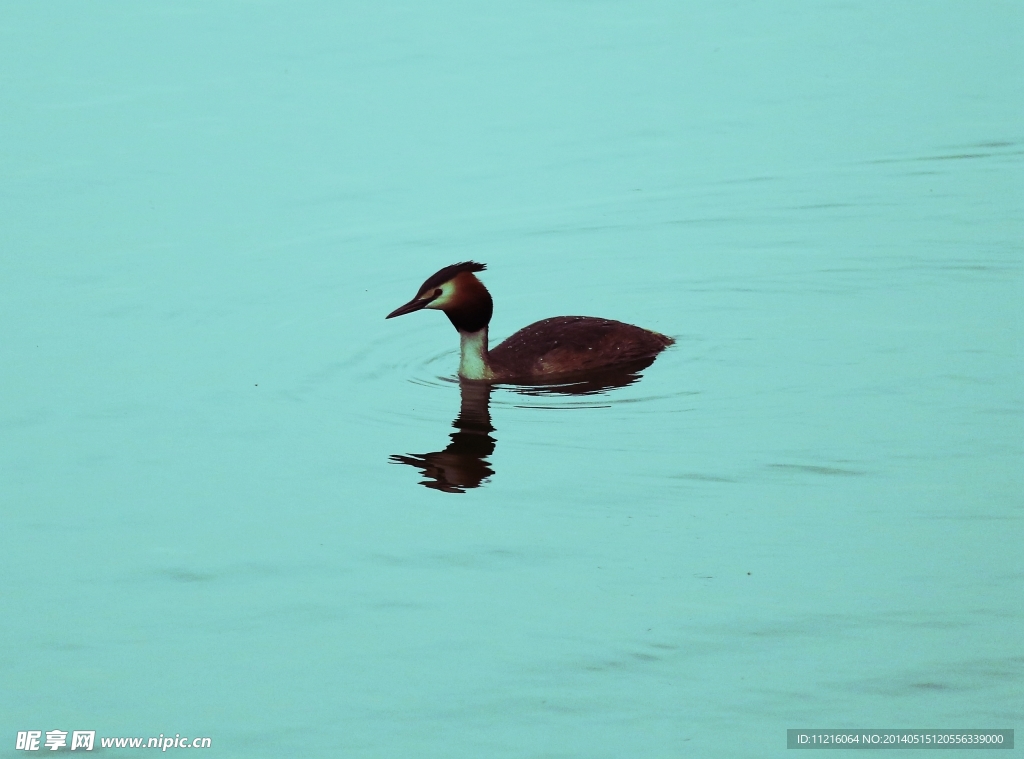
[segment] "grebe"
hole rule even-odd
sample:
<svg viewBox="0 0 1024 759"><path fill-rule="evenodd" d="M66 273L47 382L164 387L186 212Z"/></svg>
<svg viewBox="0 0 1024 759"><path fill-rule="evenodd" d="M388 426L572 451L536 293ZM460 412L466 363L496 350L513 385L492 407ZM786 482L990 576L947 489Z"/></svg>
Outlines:
<svg viewBox="0 0 1024 759"><path fill-rule="evenodd" d="M488 326L494 309L491 295L474 273L485 270L486 265L470 261L445 267L427 279L412 300L389 314L388 319L426 308L442 310L460 333L461 355L458 374L462 379L495 382L509 381L530 383L556 382L571 377L628 367L641 368L650 364L663 349L673 343L673 339L661 334L617 321L593 317L567 316L548 318L523 328L492 349L488 351Z"/></svg>

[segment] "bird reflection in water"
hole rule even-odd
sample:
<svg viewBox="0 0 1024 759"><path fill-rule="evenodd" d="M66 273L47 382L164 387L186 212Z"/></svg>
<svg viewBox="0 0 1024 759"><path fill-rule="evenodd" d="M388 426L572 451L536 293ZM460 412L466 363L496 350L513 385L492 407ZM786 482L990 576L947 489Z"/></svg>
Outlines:
<svg viewBox="0 0 1024 759"><path fill-rule="evenodd" d="M452 493L461 493L468 489L478 487L494 473L487 459L495 450L496 440L490 433L496 431L491 424L489 406L492 386L488 383L461 380L460 384L461 398L460 412L452 424L456 431L450 435L451 441L443 451L422 454L394 455L390 457L390 462L406 464L418 468L426 479L420 483L426 487Z"/></svg>
<svg viewBox="0 0 1024 759"><path fill-rule="evenodd" d="M455 431L450 434L450 442L444 450L421 454L391 455L391 463L407 464L420 470L425 479L420 482L422 486L450 493L460 493L481 486L495 473L488 459L494 452L496 444L490 413L490 398L494 385L486 382L460 380L461 403L460 412L451 425ZM605 393L612 389L633 384L641 377L639 372L653 362L654 357L598 375L589 375L574 382L570 377L563 384L505 385L500 387L528 396L592 395Z"/></svg>

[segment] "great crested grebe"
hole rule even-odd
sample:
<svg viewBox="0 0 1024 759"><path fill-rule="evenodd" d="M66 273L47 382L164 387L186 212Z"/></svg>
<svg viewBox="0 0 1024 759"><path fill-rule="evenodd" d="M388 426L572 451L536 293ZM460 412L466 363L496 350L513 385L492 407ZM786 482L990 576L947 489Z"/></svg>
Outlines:
<svg viewBox="0 0 1024 759"><path fill-rule="evenodd" d="M675 341L667 336L614 320L579 316L553 317L536 322L520 330L492 349L488 351L488 326L494 309L491 295L474 273L485 270L486 265L470 261L447 266L428 278L411 301L390 313L388 319L426 308L444 311L460 334L461 352L459 375L463 379L496 382L556 382L561 379L629 367L640 368L650 364L661 351Z"/></svg>

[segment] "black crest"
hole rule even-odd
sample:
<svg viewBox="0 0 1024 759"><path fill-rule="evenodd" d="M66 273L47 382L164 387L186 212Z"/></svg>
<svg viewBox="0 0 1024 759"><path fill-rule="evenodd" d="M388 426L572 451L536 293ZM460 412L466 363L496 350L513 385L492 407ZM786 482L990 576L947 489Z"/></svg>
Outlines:
<svg viewBox="0 0 1024 759"><path fill-rule="evenodd" d="M443 268L431 276L424 282L419 291L420 294L430 289L436 288L463 272L479 272L486 269L486 264L470 261L450 265Z"/></svg>

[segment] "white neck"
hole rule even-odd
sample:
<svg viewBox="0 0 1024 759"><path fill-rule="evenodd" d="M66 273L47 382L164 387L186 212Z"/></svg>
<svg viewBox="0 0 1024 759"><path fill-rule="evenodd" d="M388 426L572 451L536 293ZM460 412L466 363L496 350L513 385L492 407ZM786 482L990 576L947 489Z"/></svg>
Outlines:
<svg viewBox="0 0 1024 759"><path fill-rule="evenodd" d="M475 332L469 332L459 331L460 339L461 356L458 375L462 378L472 380L485 380L493 378L493 373L488 365L487 357L488 335L488 329L485 327Z"/></svg>

